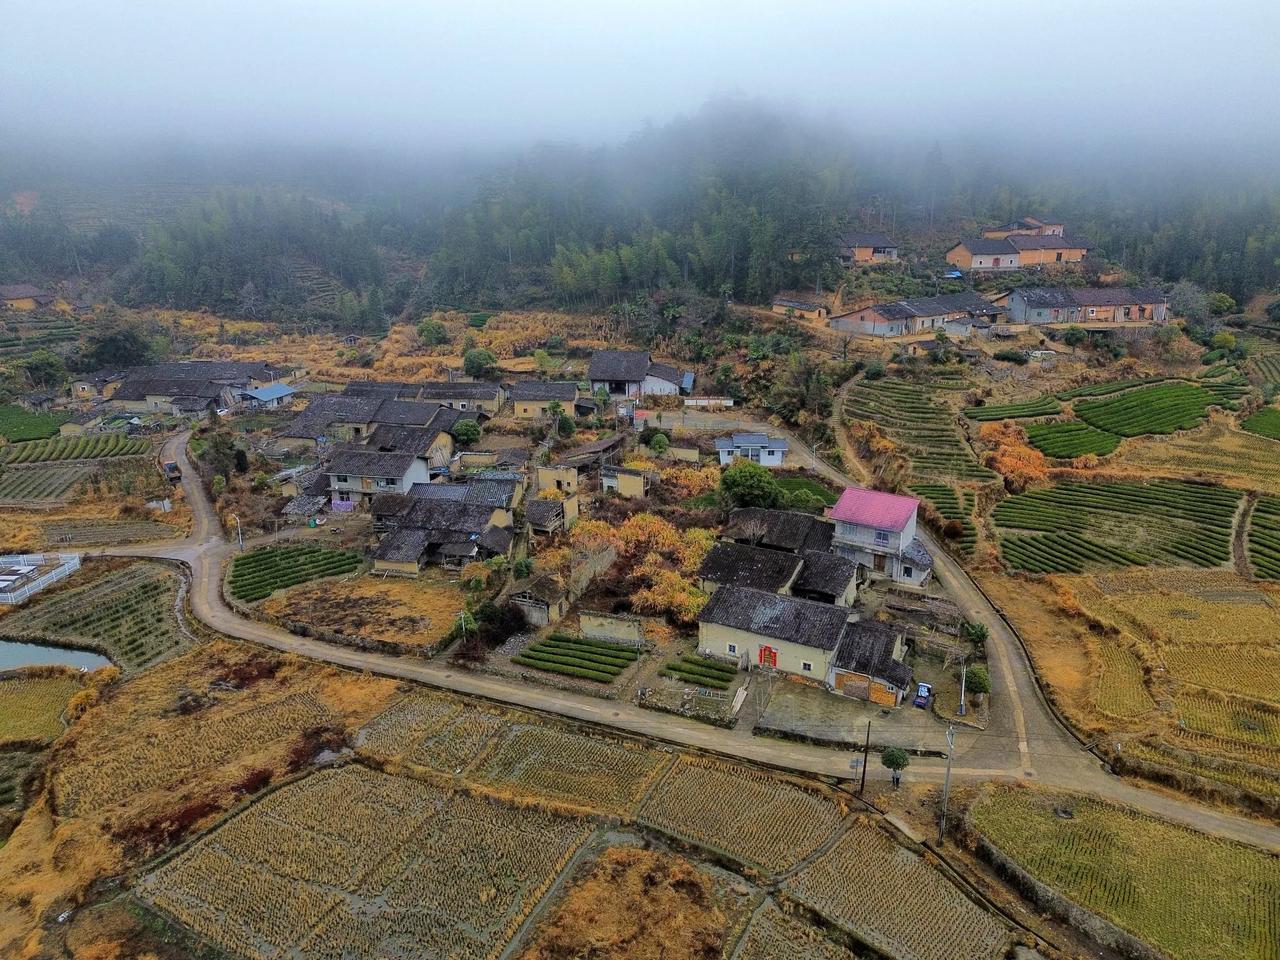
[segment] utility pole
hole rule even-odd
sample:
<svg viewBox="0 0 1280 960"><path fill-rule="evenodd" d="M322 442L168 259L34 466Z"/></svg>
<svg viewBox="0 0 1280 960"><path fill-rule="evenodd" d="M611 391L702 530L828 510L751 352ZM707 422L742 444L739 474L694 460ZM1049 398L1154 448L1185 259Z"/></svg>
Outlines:
<svg viewBox="0 0 1280 960"><path fill-rule="evenodd" d="M243 553L244 547L241 525L238 515L232 513L232 517L236 523L239 546L239 551Z"/></svg>
<svg viewBox="0 0 1280 960"><path fill-rule="evenodd" d="M966 700L965 696L966 692L967 668L967 657L962 659L962 674L958 715L965 716L966 712Z"/></svg>
<svg viewBox="0 0 1280 960"><path fill-rule="evenodd" d="M954 726L949 726L946 735L948 746L947 764L944 785L941 814L939 823L938 842L939 846L943 845L946 825L947 811L949 796L949 788L954 747Z"/></svg>
<svg viewBox="0 0 1280 960"><path fill-rule="evenodd" d="M863 794L865 787L866 773L869 756L869 744L871 725L871 721L868 720L865 740L864 745L863 761L861 773L861 779L859 791L859 797Z"/></svg>

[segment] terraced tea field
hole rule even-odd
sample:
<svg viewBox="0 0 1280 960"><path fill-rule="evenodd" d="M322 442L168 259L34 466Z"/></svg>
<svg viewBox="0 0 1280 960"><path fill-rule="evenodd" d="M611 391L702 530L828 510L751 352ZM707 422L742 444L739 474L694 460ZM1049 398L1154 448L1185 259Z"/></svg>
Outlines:
<svg viewBox="0 0 1280 960"><path fill-rule="evenodd" d="M94 468L89 465L64 465L43 467L7 468L0 472L0 502L46 502L61 501L70 495L78 484L93 476Z"/></svg>
<svg viewBox="0 0 1280 960"><path fill-rule="evenodd" d="M909 487L911 492L930 503L945 520L960 523L962 530L961 536L952 541L964 554L971 554L976 544L977 530L972 518L976 499L973 490L957 490L949 485L932 483L917 483Z"/></svg>
<svg viewBox="0 0 1280 960"><path fill-rule="evenodd" d="M1280 928L1280 856L1213 837L1093 798L1000 786L974 804L969 817L974 828L1025 871L1085 909L1094 912L1177 960L1236 960L1274 956Z"/></svg>
<svg viewBox="0 0 1280 960"><path fill-rule="evenodd" d="M1001 533L1001 553L1013 568L1035 573L1077 572L1096 567L1169 563L1213 567L1230 561L1232 522L1241 496L1234 491L1173 481L1144 483L1067 483L1014 495L997 505L992 516Z"/></svg>
<svg viewBox="0 0 1280 960"><path fill-rule="evenodd" d="M997 479L994 473L979 463L956 423L951 408L923 387L896 381L858 381L849 388L843 413L845 422L868 421L875 423L890 439L899 444L911 461L915 477L984 482Z"/></svg>
<svg viewBox="0 0 1280 960"><path fill-rule="evenodd" d="M1089 454L1108 456L1121 443L1122 437L1070 419L1026 424L1024 428L1030 443L1048 457L1056 459L1070 459Z"/></svg>
<svg viewBox="0 0 1280 960"><path fill-rule="evenodd" d="M1043 396L1032 400L1005 404L989 404L965 408L965 417L976 422L989 422L999 420L1052 416L1061 412L1061 405L1053 396Z"/></svg>
<svg viewBox="0 0 1280 960"><path fill-rule="evenodd" d="M87 460L146 455L151 451L151 442L140 438L131 438L119 433L85 435L78 437L58 437L10 444L0 448L0 463L15 465Z"/></svg>
<svg viewBox="0 0 1280 960"><path fill-rule="evenodd" d="M1127 442L1115 454L1110 462L1112 466L1151 475L1197 478L1272 494L1280 495L1280 471L1276 467L1276 441L1235 429L1226 419L1216 418L1197 430L1167 436L1138 438Z"/></svg>
<svg viewBox="0 0 1280 960"><path fill-rule="evenodd" d="M785 882L784 889L788 895L889 956L906 960L957 960L1001 957L1009 940L1009 931L988 912L974 904L919 856L898 846L873 824L855 823L824 853Z"/></svg>
<svg viewBox="0 0 1280 960"><path fill-rule="evenodd" d="M496 959L592 829L588 821L512 807L356 766L321 771L270 795L210 833L139 883L136 892L145 900L232 954L265 960L283 955L306 957L445 956L459 960Z"/></svg>
<svg viewBox="0 0 1280 960"><path fill-rule="evenodd" d="M248 603L264 599L276 591L325 577L345 575L355 572L364 562L360 554L353 551L335 550L312 544L293 546L267 547L236 555L232 564L227 586L232 597Z"/></svg>
<svg viewBox="0 0 1280 960"><path fill-rule="evenodd" d="M1280 497L1262 497L1256 502L1250 521L1247 542L1248 556L1255 575L1263 579L1280 580Z"/></svg>
<svg viewBox="0 0 1280 960"><path fill-rule="evenodd" d="M1070 400L1080 398L1089 398L1109 395L1138 387L1166 381L1168 377L1158 376L1151 377L1112 381L1090 384L1059 392L1055 395L1058 400Z"/></svg>
<svg viewBox="0 0 1280 960"><path fill-rule="evenodd" d="M0 331L0 357L10 360L26 357L38 350L51 348L76 341L79 335L75 318L66 314L34 312L8 318Z"/></svg>
<svg viewBox="0 0 1280 960"><path fill-rule="evenodd" d="M80 546L98 544L126 544L162 540L179 536L184 532L179 526L150 520L123 521L99 520L60 520L42 524L41 528L46 543L53 546Z"/></svg>
<svg viewBox="0 0 1280 960"><path fill-rule="evenodd" d="M44 743L55 739L63 731L62 714L69 700L81 687L79 678L73 675L33 676L20 674L0 679L0 748L17 743Z"/></svg>
<svg viewBox="0 0 1280 960"><path fill-rule="evenodd" d="M190 641L184 627L178 622L175 608L180 580L178 573L162 565L138 562L81 586L60 590L0 618L0 635L94 649L104 653L127 674L135 673L187 647Z"/></svg>
<svg viewBox="0 0 1280 960"><path fill-rule="evenodd" d="M660 675L671 677L692 684L717 690L728 690L739 673L733 666L720 661L694 654L685 654L678 659L667 664Z"/></svg>
<svg viewBox="0 0 1280 960"><path fill-rule="evenodd" d="M1206 417L1208 406L1230 402L1217 397L1206 387L1183 382L1169 382L1140 388L1100 399L1083 400L1073 404L1076 417L1096 429L1122 437L1131 437L1147 434L1166 434L1195 427Z"/></svg>
<svg viewBox="0 0 1280 960"><path fill-rule="evenodd" d="M1246 372L1257 381L1265 385L1280 384L1280 343L1266 338L1250 335L1245 335L1241 338L1250 353L1245 365Z"/></svg>
<svg viewBox="0 0 1280 960"><path fill-rule="evenodd" d="M610 683L640 658L636 648L592 639L552 633L546 640L537 641L525 647L511 659L513 663L547 672L605 683Z"/></svg>
<svg viewBox="0 0 1280 960"><path fill-rule="evenodd" d="M1261 410L1242 421L1241 428L1247 432L1274 440L1280 440L1280 409L1269 407ZM1280 448L1278 448L1275 456L1280 457Z"/></svg>
<svg viewBox="0 0 1280 960"><path fill-rule="evenodd" d="M0 437L12 443L49 437L56 434L60 425L70 417L68 413L43 413L31 411L15 404L0 404Z"/></svg>

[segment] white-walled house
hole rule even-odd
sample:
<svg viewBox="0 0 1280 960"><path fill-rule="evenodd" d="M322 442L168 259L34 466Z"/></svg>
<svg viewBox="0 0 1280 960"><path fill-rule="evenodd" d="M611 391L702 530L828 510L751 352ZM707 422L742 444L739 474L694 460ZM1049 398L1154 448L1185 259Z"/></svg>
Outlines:
<svg viewBox="0 0 1280 960"><path fill-rule="evenodd" d="M649 395L676 395L690 392L693 384L693 375L667 364L654 362L648 352L631 350L598 350L593 354L588 367L588 376L593 394L603 389L612 397L632 398Z"/></svg>
<svg viewBox="0 0 1280 960"><path fill-rule="evenodd" d="M866 568L874 578L890 579L901 584L923 587L932 573L933 559L916 535L916 524L919 502L916 498L852 487L845 490L828 515L835 525L832 548L835 553L854 560Z"/></svg>
<svg viewBox="0 0 1280 960"><path fill-rule="evenodd" d="M431 479L430 465L425 457L409 452L384 452L373 448L355 447L336 451L325 469L330 481L330 497L334 510L349 511L378 494L389 493L407 494L415 483L428 483Z"/></svg>
<svg viewBox="0 0 1280 960"><path fill-rule="evenodd" d="M762 433L735 433L730 436L716 438L715 443L721 466L727 466L739 457L767 467L781 467L788 448L788 441L784 438L772 437Z"/></svg>

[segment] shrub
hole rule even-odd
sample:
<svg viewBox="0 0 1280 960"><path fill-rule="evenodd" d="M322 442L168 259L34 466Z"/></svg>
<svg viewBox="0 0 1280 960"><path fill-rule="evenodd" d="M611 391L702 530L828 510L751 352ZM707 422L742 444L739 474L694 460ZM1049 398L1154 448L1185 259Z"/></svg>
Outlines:
<svg viewBox="0 0 1280 960"><path fill-rule="evenodd" d="M885 375L885 364L880 360L876 359L869 362L866 366L864 372L864 379L873 381L882 379Z"/></svg>
<svg viewBox="0 0 1280 960"><path fill-rule="evenodd" d="M435 346L447 343L449 338L447 330L443 324L433 319L426 319L417 326L417 335L425 346Z"/></svg>
<svg viewBox="0 0 1280 960"><path fill-rule="evenodd" d="M492 374L496 367L496 357L488 350L477 348L473 348L466 351L463 358L463 365L464 371L468 376L480 378L486 377Z"/></svg>
<svg viewBox="0 0 1280 960"><path fill-rule="evenodd" d="M976 694L990 694L991 684L988 669L982 665L975 665L967 670L966 679L966 692Z"/></svg>
<svg viewBox="0 0 1280 960"><path fill-rule="evenodd" d="M658 432L649 443L650 448L655 454L662 455L666 453L670 447L670 441L666 435Z"/></svg>
<svg viewBox="0 0 1280 960"><path fill-rule="evenodd" d="M890 747L881 753L881 761L882 765L891 770L896 772L904 769L910 764L910 757L905 750L899 747Z"/></svg>
<svg viewBox="0 0 1280 960"><path fill-rule="evenodd" d="M470 419L463 419L456 423L452 431L452 435L457 442L463 444L472 444L478 441L481 435L481 429L477 421Z"/></svg>
<svg viewBox="0 0 1280 960"><path fill-rule="evenodd" d="M1026 365L1029 361L1029 355L1023 351L1011 348L1006 348L995 352L993 355L996 360L1008 362L1018 365Z"/></svg>

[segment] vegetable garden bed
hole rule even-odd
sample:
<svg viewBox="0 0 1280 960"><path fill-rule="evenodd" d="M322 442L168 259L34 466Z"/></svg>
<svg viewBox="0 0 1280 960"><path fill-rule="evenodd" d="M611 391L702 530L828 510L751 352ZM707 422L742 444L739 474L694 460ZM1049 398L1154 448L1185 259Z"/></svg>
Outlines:
<svg viewBox="0 0 1280 960"><path fill-rule="evenodd" d="M0 437L12 442L40 439L56 434L60 425L68 419L70 415L66 413L41 413L27 410L15 404L2 404L0 408Z"/></svg>
<svg viewBox="0 0 1280 960"><path fill-rule="evenodd" d="M343 575L356 571L363 563L362 557L353 551L334 550L319 545L304 545L263 548L234 557L228 584L229 591L235 599L251 603L265 598L275 591L325 577Z"/></svg>
<svg viewBox="0 0 1280 960"><path fill-rule="evenodd" d="M723 662L693 654L686 654L679 659L670 663L661 671L661 675L717 690L728 690L738 673L737 668Z"/></svg>
<svg viewBox="0 0 1280 960"><path fill-rule="evenodd" d="M607 683L611 682L640 658L640 653L636 648L583 637L577 637L557 633L524 648L511 659L513 663L561 675Z"/></svg>

